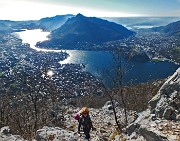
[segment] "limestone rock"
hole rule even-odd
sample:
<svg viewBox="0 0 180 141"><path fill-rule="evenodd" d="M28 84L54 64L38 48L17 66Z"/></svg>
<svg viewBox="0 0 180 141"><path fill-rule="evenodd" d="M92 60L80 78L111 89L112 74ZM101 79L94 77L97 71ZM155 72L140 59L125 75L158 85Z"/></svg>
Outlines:
<svg viewBox="0 0 180 141"><path fill-rule="evenodd" d="M141 126L139 130L139 133L148 141L168 141L166 137L164 136L159 135L154 132L150 130L146 127Z"/></svg>
<svg viewBox="0 0 180 141"><path fill-rule="evenodd" d="M11 134L9 126L5 126L7 127L2 127L0 131L0 141L27 141L23 139L23 138L18 135L13 135Z"/></svg>
<svg viewBox="0 0 180 141"><path fill-rule="evenodd" d="M130 124L126 129L126 133L127 131L128 135L131 135L134 131L135 133L135 130L139 128L139 125L134 123L132 124Z"/></svg>
<svg viewBox="0 0 180 141"><path fill-rule="evenodd" d="M163 118L171 120L172 119L176 120L176 116L179 114L180 100L180 67L162 86L158 92L158 94L152 98L149 102L149 105L151 110L155 115L156 113L156 117Z"/></svg>
<svg viewBox="0 0 180 141"><path fill-rule="evenodd" d="M6 127L2 127L0 132L5 135L7 135L11 133L9 126L4 126Z"/></svg>
<svg viewBox="0 0 180 141"><path fill-rule="evenodd" d="M158 94L154 96L149 102L150 108L153 109L156 107L157 103L160 99L160 94Z"/></svg>
<svg viewBox="0 0 180 141"><path fill-rule="evenodd" d="M101 108L107 110L112 110L113 109L111 101L107 101L103 107ZM114 100L113 102L115 107L118 107L119 105L119 103L118 102Z"/></svg>
<svg viewBox="0 0 180 141"><path fill-rule="evenodd" d="M39 141L53 140L56 141L54 140L58 141L65 140L72 141L76 141L78 137L76 137L74 132L71 132L58 127L43 127L43 129L37 130L36 135L36 140Z"/></svg>
<svg viewBox="0 0 180 141"><path fill-rule="evenodd" d="M169 108L166 108L163 114L163 117L168 120L170 120L174 111L172 107L167 107Z"/></svg>
<svg viewBox="0 0 180 141"><path fill-rule="evenodd" d="M149 102L149 109L138 114L138 118L131 124L126 128L126 130L128 134L128 139L132 139L137 137L137 136L133 136L137 133L138 133L138 135L142 136L148 141L172 141L179 140L180 130L179 121L180 117L180 113L179 109L180 105L180 67L163 85L158 92L157 95L152 98ZM138 137L138 141L140 138Z"/></svg>

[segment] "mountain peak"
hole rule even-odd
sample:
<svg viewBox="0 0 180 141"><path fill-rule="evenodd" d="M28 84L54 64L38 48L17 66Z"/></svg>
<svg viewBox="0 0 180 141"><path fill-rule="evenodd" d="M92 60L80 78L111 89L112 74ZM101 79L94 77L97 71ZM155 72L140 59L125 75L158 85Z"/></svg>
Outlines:
<svg viewBox="0 0 180 141"><path fill-rule="evenodd" d="M85 16L79 13L80 14L77 14L75 18L78 19L82 19L80 20L87 18Z"/></svg>
<svg viewBox="0 0 180 141"><path fill-rule="evenodd" d="M79 13L75 16L78 17L86 17L80 13Z"/></svg>
<svg viewBox="0 0 180 141"><path fill-rule="evenodd" d="M76 46L77 44L82 43L88 42L89 43L97 43L97 44L109 41L112 41L121 39L126 38L132 35L134 35L134 32L129 30L121 25L111 22L101 19L93 17L86 17L80 13L75 16L75 17L68 19L68 21L63 25L59 28L53 31L51 35L52 39L53 37L52 41L55 40L57 41L55 46L59 44L64 47L72 46L72 48Z"/></svg>

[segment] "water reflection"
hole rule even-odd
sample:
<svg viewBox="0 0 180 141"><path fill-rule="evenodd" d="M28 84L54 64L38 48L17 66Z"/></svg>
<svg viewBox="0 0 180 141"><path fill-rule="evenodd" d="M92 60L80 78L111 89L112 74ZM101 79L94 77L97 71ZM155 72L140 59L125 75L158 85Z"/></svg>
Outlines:
<svg viewBox="0 0 180 141"><path fill-rule="evenodd" d="M112 55L110 52L92 51L88 51L70 50L65 51L69 54L68 58L64 60L59 62L59 63L64 64L71 63L82 64L86 65L85 70L97 76L101 76L101 78L105 77L102 72L103 69L110 70L112 69L113 59ZM136 62L129 62L127 70L129 70L125 77L124 77L126 82L130 81L131 79L136 80L136 83L141 82L146 82L150 80L155 79L165 78L168 76L173 74L174 72L178 67L178 66L171 62L155 62L157 63L151 62L142 63ZM43 32L40 28L35 30L28 30L16 33L22 39L23 43L28 43L32 49L34 49L38 51L53 52L61 52L66 50L58 50L44 49L38 48L35 46L38 41L43 41L48 39L47 36L51 33L47 32Z"/></svg>
<svg viewBox="0 0 180 141"><path fill-rule="evenodd" d="M51 32L47 32L40 30L42 29L35 29L33 30L27 30L19 32L15 32L15 35L16 33L21 40L22 38L22 43L26 43L30 44L30 46L31 48L36 50L37 51L52 52L60 52L63 50L57 50L45 49L36 47L36 43L39 42L46 40L48 40L48 36L50 33Z"/></svg>

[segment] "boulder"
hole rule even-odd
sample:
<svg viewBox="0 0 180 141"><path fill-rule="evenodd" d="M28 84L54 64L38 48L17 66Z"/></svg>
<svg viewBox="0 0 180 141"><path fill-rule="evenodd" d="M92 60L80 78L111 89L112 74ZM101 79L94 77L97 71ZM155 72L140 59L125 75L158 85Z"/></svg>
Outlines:
<svg viewBox="0 0 180 141"><path fill-rule="evenodd" d="M157 104L157 103L160 99L160 93L159 93L153 97L148 103L150 107L151 110L155 108Z"/></svg>
<svg viewBox="0 0 180 141"><path fill-rule="evenodd" d="M174 111L172 107L167 107L169 108L166 108L163 114L163 117L168 120L170 120L172 117L172 115Z"/></svg>
<svg viewBox="0 0 180 141"><path fill-rule="evenodd" d="M75 133L70 131L68 131L58 127L43 127L43 129L37 130L36 135L36 137L35 137L37 141L53 140L59 141L64 140L72 141L76 141L78 137L74 135L76 134Z"/></svg>
<svg viewBox="0 0 180 141"><path fill-rule="evenodd" d="M139 130L139 133L148 141L168 141L166 137L161 135L159 135L153 131L152 131L148 128L145 126L141 126Z"/></svg>
<svg viewBox="0 0 180 141"><path fill-rule="evenodd" d="M112 110L113 109L111 101L107 101L103 107L101 108L107 110ZM119 106L119 103L117 101L113 100L113 101L115 108Z"/></svg>
<svg viewBox="0 0 180 141"><path fill-rule="evenodd" d="M144 139L148 141L170 141L179 140L179 132L180 134L179 127L180 113L179 109L180 105L180 67L172 76L168 78L166 82L164 83L158 92L149 102L149 108L145 111L142 112L138 114L138 118L131 124L126 128L126 132L128 133L128 139L133 140L137 138L137 140L140 140L139 136L143 136ZM138 134L138 137L134 134Z"/></svg>
<svg viewBox="0 0 180 141"><path fill-rule="evenodd" d="M18 135L13 135L12 136L11 131L9 127L10 126L4 126L6 127L2 127L0 131L0 141L27 141L20 136Z"/></svg>
<svg viewBox="0 0 180 141"><path fill-rule="evenodd" d="M137 140L138 136L136 132L133 132L130 137L131 140L134 140L132 139Z"/></svg>
<svg viewBox="0 0 180 141"><path fill-rule="evenodd" d="M7 135L11 133L9 126L4 126L6 127L2 127L0 132L5 135Z"/></svg>
<svg viewBox="0 0 180 141"><path fill-rule="evenodd" d="M126 129L126 133L127 131L128 135L131 135L134 131L135 133L135 130L139 128L139 125L134 123L132 124L130 124Z"/></svg>
<svg viewBox="0 0 180 141"><path fill-rule="evenodd" d="M174 120L178 119L176 118L179 113L180 100L180 68L178 69L177 69L175 73L170 77L167 80L162 86L156 95L149 101L149 106L151 110L156 117L161 118L167 119L170 120Z"/></svg>

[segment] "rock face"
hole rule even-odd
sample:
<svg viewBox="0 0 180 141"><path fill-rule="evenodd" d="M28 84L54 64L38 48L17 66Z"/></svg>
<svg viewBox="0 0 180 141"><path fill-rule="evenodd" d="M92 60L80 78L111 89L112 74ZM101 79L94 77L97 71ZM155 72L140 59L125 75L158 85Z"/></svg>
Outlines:
<svg viewBox="0 0 180 141"><path fill-rule="evenodd" d="M90 132L91 137L91 141L125 141L123 140L130 141L180 141L180 113L179 109L180 99L180 67L164 84L159 91L155 97L153 97L149 103L149 108L141 113L137 115L135 111L128 111L128 121L130 121L129 125L124 129L122 134L118 133L116 129L114 117L112 109L111 102L107 102L101 109L96 109L90 108L90 113L91 119L96 130ZM68 109L64 115L64 125L63 129L58 127L45 127L41 129L37 130L35 139L32 141L82 141L84 136L79 137L77 133L77 129L78 123L74 118L75 113L81 109L68 106L67 105L67 109ZM0 131L0 141L26 141L19 136L11 134L9 127L3 127ZM113 101L115 106L117 110L117 116L120 118L119 123L122 124L124 120L123 111L118 102Z"/></svg>
<svg viewBox="0 0 180 141"><path fill-rule="evenodd" d="M129 135L129 136L135 133L136 133L142 136L148 141L176 141L180 140L180 123L179 125L180 118L179 120L180 114L179 108L180 106L180 68L166 81L158 92L157 95L152 98L149 102L149 109L139 114L139 116L136 121L129 125L126 130Z"/></svg>
<svg viewBox="0 0 180 141"><path fill-rule="evenodd" d="M78 138L78 136L75 136L75 133L70 131L68 131L58 127L43 127L43 129L37 130L36 135L36 140L38 141L53 140L51 141L55 140L58 141L62 140L67 141L65 140L70 141L76 141Z"/></svg>
<svg viewBox="0 0 180 141"><path fill-rule="evenodd" d="M25 140L21 137L18 135L12 135L10 130L9 126L5 126L7 127L2 127L0 131L0 141L27 141Z"/></svg>
<svg viewBox="0 0 180 141"><path fill-rule="evenodd" d="M90 114L95 130L91 130L90 133L91 137L91 141L100 141L98 140L105 141L109 140L112 141L118 141L122 140L123 141L123 137L121 136L113 137L113 134L116 132L115 123L114 117L112 109L111 102L108 101L101 109L96 109L90 108ZM36 140L39 141L44 141L48 139L52 139L55 141L84 141L84 135L82 131L81 133L81 137L78 136L77 131L78 122L74 118L74 114L80 110L79 108L68 108L67 112L66 112L64 117L65 119L64 125L64 129L57 127L45 127L41 129L36 132ZM123 113L124 115L123 109L119 107L119 103L115 101L114 100L117 109L118 107L118 113L116 114L122 118L120 118L120 123L124 121L124 118ZM132 122L136 119L134 111L128 111L128 119L131 123ZM136 138L136 134L135 136L134 134L132 138Z"/></svg>
<svg viewBox="0 0 180 141"><path fill-rule="evenodd" d="M157 117L162 118L169 120L180 120L180 119L178 119L180 113L179 109L180 105L180 67L163 85L156 96L150 101L149 102L150 108L153 114L154 113Z"/></svg>

